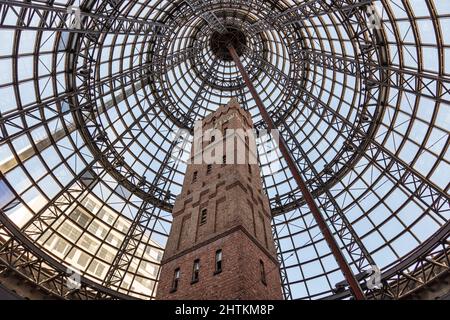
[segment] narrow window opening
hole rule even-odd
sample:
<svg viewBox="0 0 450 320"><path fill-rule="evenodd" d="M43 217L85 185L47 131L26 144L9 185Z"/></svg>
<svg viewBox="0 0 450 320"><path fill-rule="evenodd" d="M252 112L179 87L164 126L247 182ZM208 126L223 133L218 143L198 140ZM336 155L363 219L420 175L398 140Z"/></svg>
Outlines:
<svg viewBox="0 0 450 320"><path fill-rule="evenodd" d="M199 277L200 261L199 259L198 259L194 261L193 268L192 279L192 283L194 283L199 281Z"/></svg>
<svg viewBox="0 0 450 320"><path fill-rule="evenodd" d="M196 182L197 181L198 173L196 170L193 174L193 178L192 182Z"/></svg>
<svg viewBox="0 0 450 320"><path fill-rule="evenodd" d="M180 270L178 267L176 270L175 268L174 274L172 286L172 288L171 292L173 292L177 291L179 284L180 274Z"/></svg>
<svg viewBox="0 0 450 320"><path fill-rule="evenodd" d="M266 275L265 270L264 263L261 259L260 261L260 276L261 282L265 285L267 285L266 279Z"/></svg>
<svg viewBox="0 0 450 320"><path fill-rule="evenodd" d="M227 160L225 155L224 157L223 155L222 160L222 165L226 165L226 160Z"/></svg>
<svg viewBox="0 0 450 320"><path fill-rule="evenodd" d="M215 256L215 270L214 274L217 274L222 272L222 250L217 250Z"/></svg>
<svg viewBox="0 0 450 320"><path fill-rule="evenodd" d="M212 169L212 165L210 164L208 165L207 166L207 174L210 174Z"/></svg>

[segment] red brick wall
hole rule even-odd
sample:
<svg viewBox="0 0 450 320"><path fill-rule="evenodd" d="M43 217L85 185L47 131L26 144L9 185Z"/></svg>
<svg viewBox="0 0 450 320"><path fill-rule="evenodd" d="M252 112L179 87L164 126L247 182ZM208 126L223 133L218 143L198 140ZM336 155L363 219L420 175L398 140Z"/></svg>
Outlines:
<svg viewBox="0 0 450 320"><path fill-rule="evenodd" d="M267 198L259 192L255 192L254 185L246 179L246 176L232 170L233 165L228 165L232 168L222 168L228 173L216 178L203 187L194 187L190 195L182 196L177 199L172 213L174 217L171 231L165 251L165 259L192 247L196 244L207 240L236 226L242 226L251 234L270 252L275 256L275 248L271 231L271 222ZM205 225L199 225L201 212L205 207L208 211L207 220Z"/></svg>
<svg viewBox="0 0 450 320"><path fill-rule="evenodd" d="M262 250L241 230L236 230L230 234L167 262L162 269L158 290L157 299L178 300L257 300L262 299L275 300L282 299L282 295L278 267L277 263ZM198 283L191 284L193 263L195 259L200 259L200 271ZM215 275L215 253L219 249L223 251L222 272ZM170 293L172 287L173 273L176 268L180 268L181 275L177 292ZM259 263L260 258L264 263L266 274L266 286L262 283L260 278Z"/></svg>

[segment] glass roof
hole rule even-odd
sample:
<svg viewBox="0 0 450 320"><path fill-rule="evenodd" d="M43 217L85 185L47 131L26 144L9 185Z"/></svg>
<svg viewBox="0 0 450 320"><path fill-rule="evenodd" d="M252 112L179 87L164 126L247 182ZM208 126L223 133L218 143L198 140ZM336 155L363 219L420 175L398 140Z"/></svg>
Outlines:
<svg viewBox="0 0 450 320"><path fill-rule="evenodd" d="M276 123L354 273L359 274L375 263L384 273L398 266L448 223L450 217L449 198L450 165L449 144L450 110L450 7L447 0L391 0L361 1L373 5L369 8L354 0L337 1L333 6L319 0L245 1L169 1L161 0L115 1L115 8L106 1L85 0L11 1L0 1L0 209L14 224L14 228L61 264L78 269L85 278L133 297L148 299L155 296L160 263L171 225L171 207L181 188L191 143L176 136L180 130L192 131L193 124L235 96L252 115L257 128L265 127L257 108L233 61L219 58L211 47L211 36L219 25L243 31L246 41L241 58L257 90ZM285 298L294 299L316 299L336 295L335 285L344 279L283 158L265 151L267 141L258 141L263 182L273 210L273 229L281 265ZM0 242L9 242L11 235L0 233Z"/></svg>

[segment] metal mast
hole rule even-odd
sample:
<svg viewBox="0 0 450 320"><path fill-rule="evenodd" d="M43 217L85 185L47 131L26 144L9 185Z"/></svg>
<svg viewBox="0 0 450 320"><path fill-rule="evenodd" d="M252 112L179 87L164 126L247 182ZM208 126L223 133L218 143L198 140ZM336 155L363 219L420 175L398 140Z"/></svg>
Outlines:
<svg viewBox="0 0 450 320"><path fill-rule="evenodd" d="M356 299L361 300L365 299L364 294L357 280L339 247L336 241L320 211L311 193L301 176L301 174L291 154L288 149L283 137L280 135L279 146L280 150L288 166L308 205L323 235L347 281ZM252 95L261 114L269 129L274 131L276 128L275 124L270 116L250 79L248 74L243 65L234 47L231 45L228 46L229 52L241 73L243 79Z"/></svg>

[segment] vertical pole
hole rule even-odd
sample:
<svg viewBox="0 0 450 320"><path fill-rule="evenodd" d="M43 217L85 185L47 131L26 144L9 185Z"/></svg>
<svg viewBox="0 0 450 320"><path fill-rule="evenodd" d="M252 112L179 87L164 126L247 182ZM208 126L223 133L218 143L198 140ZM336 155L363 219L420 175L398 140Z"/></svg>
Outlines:
<svg viewBox="0 0 450 320"><path fill-rule="evenodd" d="M280 135L279 144L280 150L297 184L300 189L307 204L336 260L354 296L358 300L364 300L365 296L359 284L348 263L342 253L336 241L320 211L312 195L304 181L292 156L288 149L284 138ZM231 44L228 48L231 55L242 76L245 83L249 89L262 117L270 130L276 130L275 125L272 119L268 113L247 72L243 66L237 53L234 47Z"/></svg>

